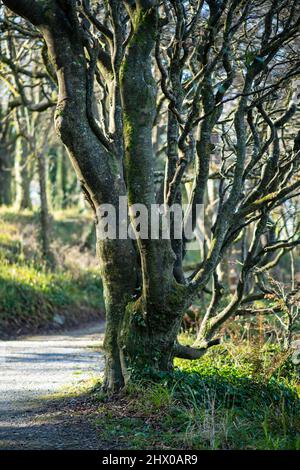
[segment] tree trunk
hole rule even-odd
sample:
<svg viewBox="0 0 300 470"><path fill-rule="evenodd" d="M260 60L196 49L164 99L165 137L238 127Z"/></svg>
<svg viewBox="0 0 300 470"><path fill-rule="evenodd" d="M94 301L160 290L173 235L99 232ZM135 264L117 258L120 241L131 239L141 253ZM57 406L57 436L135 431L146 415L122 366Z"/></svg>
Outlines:
<svg viewBox="0 0 300 470"><path fill-rule="evenodd" d="M112 391L116 391L123 387L125 382L126 368L123 363L122 348L120 341L120 333L125 312L128 301L133 298L136 285L136 278L135 265L129 262L133 254L132 247L123 241L107 240L97 240L97 252L100 262L101 276L103 284L105 306L106 310L106 328L104 346L106 353L105 382L104 387Z"/></svg>
<svg viewBox="0 0 300 470"><path fill-rule="evenodd" d="M166 299L158 301L152 308L140 297L135 301L132 269L128 266L120 264L120 254L113 241L110 247L108 241L97 242L100 262L102 279L104 287L104 294L106 310L106 329L104 345L106 353L105 388L114 391L119 389L129 382L132 377L145 373L150 374L161 371L171 370L173 366L174 348L181 322L184 302L184 288L178 285L174 286ZM120 283L120 273L123 277ZM127 269L127 276L123 276Z"/></svg>
<svg viewBox="0 0 300 470"><path fill-rule="evenodd" d="M66 155L64 149L59 149L57 153L57 161L56 184L56 204L57 208L62 209L66 208L67 202L67 168Z"/></svg>
<svg viewBox="0 0 300 470"><path fill-rule="evenodd" d="M6 148L5 144L0 142L0 205L10 205L12 201L12 178L11 165L12 167L11 157L8 152Z"/></svg>
<svg viewBox="0 0 300 470"><path fill-rule="evenodd" d="M47 185L47 176L45 156L43 152L37 155L39 183L40 193L40 234L42 255L47 266L53 267L54 263L54 258L53 254L51 250L51 226L49 212L48 208Z"/></svg>
<svg viewBox="0 0 300 470"><path fill-rule="evenodd" d="M29 154L27 145L23 138L19 137L16 142L15 165L15 182L16 186L15 190L16 194L15 199L16 210L28 209L32 209L32 206L30 194L30 177L28 167L28 154Z"/></svg>

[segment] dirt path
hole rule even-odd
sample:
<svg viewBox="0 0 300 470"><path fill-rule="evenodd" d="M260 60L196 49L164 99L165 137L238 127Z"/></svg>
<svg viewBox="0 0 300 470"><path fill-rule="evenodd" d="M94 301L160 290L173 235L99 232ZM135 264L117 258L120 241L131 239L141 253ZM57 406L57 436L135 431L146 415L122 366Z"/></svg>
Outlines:
<svg viewBox="0 0 300 470"><path fill-rule="evenodd" d="M82 403L83 398L60 400L44 399L47 395L58 391L64 386L73 385L84 379L97 375L103 370L103 355L93 347L99 344L103 337L104 325L98 324L58 334L27 337L10 341L0 341L0 449L95 449L100 448L100 444L92 426L90 422L90 417ZM79 412L82 407L86 412Z"/></svg>

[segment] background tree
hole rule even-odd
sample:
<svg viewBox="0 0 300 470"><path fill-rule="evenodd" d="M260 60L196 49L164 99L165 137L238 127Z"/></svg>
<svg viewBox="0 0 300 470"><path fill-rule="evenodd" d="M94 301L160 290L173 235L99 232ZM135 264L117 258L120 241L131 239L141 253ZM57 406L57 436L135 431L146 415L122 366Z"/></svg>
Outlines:
<svg viewBox="0 0 300 470"><path fill-rule="evenodd" d="M12 155L9 143L9 139L8 135L9 133L9 129L7 125L3 125L1 128L0 143L0 204L7 205L11 204L12 200L12 170L13 162L11 157Z"/></svg>

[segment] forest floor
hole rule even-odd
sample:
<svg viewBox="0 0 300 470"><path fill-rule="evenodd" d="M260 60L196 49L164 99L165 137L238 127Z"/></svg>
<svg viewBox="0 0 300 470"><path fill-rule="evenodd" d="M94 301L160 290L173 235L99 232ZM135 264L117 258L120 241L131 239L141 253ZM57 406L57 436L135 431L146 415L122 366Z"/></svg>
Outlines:
<svg viewBox="0 0 300 470"><path fill-rule="evenodd" d="M23 337L17 340L0 341L0 449L18 450L25 449L96 449L101 447L99 438L91 421L93 410L84 396L62 398L66 390L75 387L79 387L82 381L90 381L96 374L98 378L103 366L103 358L98 346L103 334L103 324L98 323L92 325L58 334ZM61 396L62 386L64 391Z"/></svg>

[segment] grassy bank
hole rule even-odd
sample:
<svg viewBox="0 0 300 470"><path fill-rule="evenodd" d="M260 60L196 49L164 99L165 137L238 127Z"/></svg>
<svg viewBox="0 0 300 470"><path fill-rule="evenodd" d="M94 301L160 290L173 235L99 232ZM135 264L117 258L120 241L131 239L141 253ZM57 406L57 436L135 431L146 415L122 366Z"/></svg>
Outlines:
<svg viewBox="0 0 300 470"><path fill-rule="evenodd" d="M38 214L28 211L16 214L12 209L0 208L0 336L4 337L9 334L37 331L42 328L55 328L80 322L94 318L99 318L103 310L102 289L95 254L92 250L86 250L82 253L81 247L92 223L89 217L72 210L54 213L52 224L52 247L56 261L56 268L52 271L46 269L40 253Z"/></svg>

